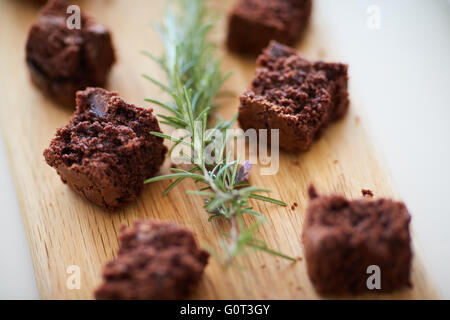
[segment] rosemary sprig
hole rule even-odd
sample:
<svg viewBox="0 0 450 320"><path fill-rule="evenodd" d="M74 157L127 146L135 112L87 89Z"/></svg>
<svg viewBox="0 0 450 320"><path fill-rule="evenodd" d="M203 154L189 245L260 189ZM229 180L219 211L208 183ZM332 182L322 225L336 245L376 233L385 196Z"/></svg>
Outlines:
<svg viewBox="0 0 450 320"><path fill-rule="evenodd" d="M173 173L148 179L146 183L169 179L175 179L166 190L165 194L171 191L177 184L186 179L190 179L204 186L198 191L189 191L187 193L205 198L204 208L210 214L209 221L215 218L224 218L230 221L230 231L220 243L226 254L223 258L212 252L222 262L228 266L236 255L245 253L247 248L251 248L264 251L292 261L295 259L271 249L262 241L255 238L256 231L265 218L248 205L250 198L285 206L284 202L257 194L269 190L249 185L246 181L250 172L251 166L247 161L240 167L238 159L231 159L231 153L227 153L224 146L228 140L227 129L231 128L236 119L237 115L230 121L218 121L213 128L221 132L221 148L215 152L213 162L207 160L205 150L214 138L207 131L208 117L216 106L213 100L230 74L222 76L220 62L215 59L215 47L208 39L208 34L214 24L203 0L177 0L178 7L169 6L161 25L155 26L159 33L166 51L162 57L156 57L147 51L143 53L153 60L165 71L168 84L163 84L149 75L142 75L170 95L172 101L167 103L152 99L144 99L158 105L169 111L171 115L159 115L161 122L174 128L186 130L187 134L180 138L156 132L151 133L174 142L169 154L170 156L178 145L186 146L192 150L191 155L181 153L182 157L189 162L192 168L188 171L176 168L170 169ZM243 219L244 214L256 216L256 221L247 228Z"/></svg>

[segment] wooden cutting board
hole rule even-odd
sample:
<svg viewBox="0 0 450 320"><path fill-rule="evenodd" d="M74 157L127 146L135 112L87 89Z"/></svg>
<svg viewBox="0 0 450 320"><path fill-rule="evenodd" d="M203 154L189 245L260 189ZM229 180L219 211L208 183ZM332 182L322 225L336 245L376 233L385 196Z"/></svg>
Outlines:
<svg viewBox="0 0 450 320"><path fill-rule="evenodd" d="M38 8L27 1L2 0L0 4L0 42L1 73L0 78L0 115L1 133L5 143L30 249L40 296L44 299L90 299L101 280L102 266L114 257L118 246L117 233L121 224L130 225L135 218L149 218L176 222L192 229L201 244L215 245L220 233L228 229L227 223L218 221L208 222L200 198L185 195L185 191L196 188L188 180L166 197L161 195L169 181L147 185L138 201L115 213L107 212L82 199L62 183L55 170L46 165L42 153L58 127L66 124L73 111L53 104L31 85L24 60L24 47L29 26L36 20ZM361 187L373 190L376 196L398 197L383 163L378 157L363 127L362 106L358 103L356 90L350 89L352 104L345 119L330 127L321 139L317 141L309 152L299 155L280 154L280 171L274 176L259 176L257 166L251 177L252 184L271 189L273 197L282 199L288 204L286 208L264 203L255 203L255 208L267 216L269 221L260 229L259 236L271 247L293 256L303 257L301 233L307 199L306 186L313 181L321 192L339 192L351 198L361 198ZM164 1L97 0L93 1L78 1L82 8L111 28L118 56L118 62L114 68L107 88L118 91L125 100L142 106L144 97L161 98L162 93L139 75L144 72L163 80L162 71L148 59L140 54L140 50L148 50L156 54L162 53L162 47L149 22L161 19ZM211 259L202 281L191 297L200 299L319 299L307 277L305 260L292 263L261 252L251 252L236 262L244 268L223 270L219 263ZM237 96L250 84L254 71L254 62L231 54L223 48L226 31L226 14L234 1L216 1L221 17L214 36L223 59L223 69L235 72L224 88L233 92L233 97L225 100L219 112L225 118L231 118L238 106ZM314 10L314 17L306 38L299 49L309 58L333 61L339 57L332 44L332 27L327 27L318 10ZM414 288L387 295L364 295L355 298L382 298L419 299L436 297L420 261L420 249L414 241L415 251L412 279ZM80 266L82 288L73 290L67 288L67 268L70 264ZM169 160L161 173L168 173ZM294 211L290 208L294 202L300 204Z"/></svg>

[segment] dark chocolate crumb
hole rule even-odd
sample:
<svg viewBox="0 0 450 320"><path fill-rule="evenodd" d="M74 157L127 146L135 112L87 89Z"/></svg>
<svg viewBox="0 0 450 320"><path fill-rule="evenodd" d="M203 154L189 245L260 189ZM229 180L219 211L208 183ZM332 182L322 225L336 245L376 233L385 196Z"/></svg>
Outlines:
<svg viewBox="0 0 450 320"><path fill-rule="evenodd" d="M363 197L372 197L374 196L373 192L369 189L361 189L361 190Z"/></svg>
<svg viewBox="0 0 450 320"><path fill-rule="evenodd" d="M310 184L308 188L308 194L310 199L313 199L318 197L318 194L316 189L314 185L312 184Z"/></svg>

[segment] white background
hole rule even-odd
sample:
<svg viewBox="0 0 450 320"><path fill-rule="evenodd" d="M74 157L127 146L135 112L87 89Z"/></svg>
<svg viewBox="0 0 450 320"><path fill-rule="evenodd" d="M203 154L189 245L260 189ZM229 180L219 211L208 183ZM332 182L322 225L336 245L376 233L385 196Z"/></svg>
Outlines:
<svg viewBox="0 0 450 320"><path fill-rule="evenodd" d="M325 24L331 26L330 35L338 46L340 59L350 64L352 90L358 93L366 115L364 122L378 149L382 154L400 193L411 211L418 244L421 248L426 268L442 298L450 299L450 86L450 3L444 0L371 0L317 0L315 9L320 11ZM0 198L2 217L0 236L0 299L33 299L38 298L30 257L4 151L4 146L0 142ZM367 8L371 5L377 5L381 14L381 30L373 30L367 27Z"/></svg>

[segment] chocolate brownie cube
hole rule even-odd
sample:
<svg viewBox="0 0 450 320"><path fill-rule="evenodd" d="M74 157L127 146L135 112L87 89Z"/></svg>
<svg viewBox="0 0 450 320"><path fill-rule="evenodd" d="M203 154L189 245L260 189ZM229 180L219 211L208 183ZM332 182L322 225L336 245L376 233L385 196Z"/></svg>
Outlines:
<svg viewBox="0 0 450 320"><path fill-rule="evenodd" d="M227 44L230 49L239 53L251 55L259 55L272 39L287 45L293 45L302 37L310 19L312 4L312 0L239 0L230 14L229 20Z"/></svg>
<svg viewBox="0 0 450 320"><path fill-rule="evenodd" d="M151 109L143 109L127 103L119 97L117 93L98 88L88 88L84 91L78 91L76 99L77 103L76 110L68 125L57 130L56 136L44 152L44 157L48 164L56 169L63 182L67 183L73 190L92 202L108 209L115 209L136 198L142 189L144 180L155 174L163 163L167 149L163 144L163 139L150 134L151 131L161 132L158 122Z"/></svg>
<svg viewBox="0 0 450 320"><path fill-rule="evenodd" d="M404 203L386 199L368 200L364 199L350 201L340 195L318 196L312 185L309 189L311 200L307 210L303 230L303 241L308 274L317 291L322 294L333 294L373 292L390 292L410 285L410 268L412 256L409 230L410 216ZM380 267L381 288L369 290L367 284L367 280L374 272L367 267L374 265Z"/></svg>
<svg viewBox="0 0 450 320"><path fill-rule="evenodd" d="M107 300L119 300L131 299L135 300L166 299L184 299L200 280L209 257L206 251L198 247L191 231L171 223L165 223L137 220L131 228L122 225L120 233L120 246L117 257L105 266L103 273L104 282L95 292L96 299Z"/></svg>
<svg viewBox="0 0 450 320"><path fill-rule="evenodd" d="M42 5L46 3L48 1L46 0L31 0L30 2L37 5Z"/></svg>
<svg viewBox="0 0 450 320"><path fill-rule="evenodd" d="M110 33L104 26L97 23L93 19L81 12L81 29L69 29L66 22L69 16L66 11L69 4L62 0L50 0L41 11L38 22L34 23L30 28L26 45L26 60L32 82L48 96L58 103L68 106L74 106L76 91L84 89L88 86L97 86L102 87L106 82L108 74L115 60L115 55Z"/></svg>
<svg viewBox="0 0 450 320"><path fill-rule="evenodd" d="M312 62L302 57L296 50L272 41L257 60L258 68L250 89L240 96L239 123L244 130L251 128L258 129L280 129L280 148L290 152L306 151L320 135L329 123L340 118L346 113L349 103L347 88L348 77L347 72L347 65L339 63L328 63L320 61Z"/></svg>

